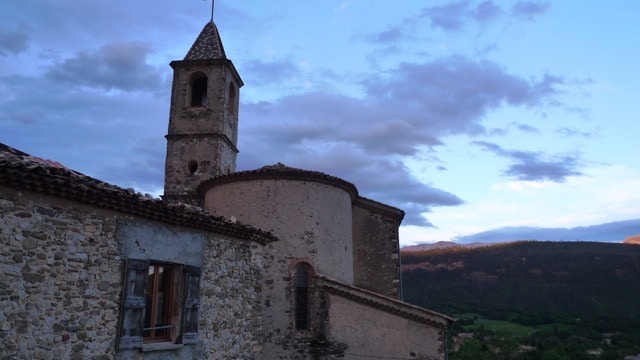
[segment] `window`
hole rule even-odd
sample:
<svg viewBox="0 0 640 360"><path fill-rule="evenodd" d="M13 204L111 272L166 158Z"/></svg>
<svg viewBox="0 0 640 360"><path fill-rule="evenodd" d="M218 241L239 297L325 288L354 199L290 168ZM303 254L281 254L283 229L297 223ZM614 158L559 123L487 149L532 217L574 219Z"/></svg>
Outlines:
<svg viewBox="0 0 640 360"><path fill-rule="evenodd" d="M202 73L196 73L192 78L191 85L191 89L190 106L195 107L206 106L207 98L207 86L208 80L206 76Z"/></svg>
<svg viewBox="0 0 640 360"><path fill-rule="evenodd" d="M234 115L237 113L236 91L236 89L233 83L229 84L228 105L228 109L231 114Z"/></svg>
<svg viewBox="0 0 640 360"><path fill-rule="evenodd" d="M200 268L185 265L156 262L146 260L128 259L127 264L123 294L119 349L130 349L142 347L143 343L166 342L181 342L185 344L198 342L197 326L199 299Z"/></svg>
<svg viewBox="0 0 640 360"><path fill-rule="evenodd" d="M166 341L170 341L170 332L173 327L171 317L173 308L172 303L172 299L175 295L171 291L173 287L173 273L176 269L172 266L161 264L152 264L148 267L147 290L145 296L145 316L143 332L143 340L149 342Z"/></svg>
<svg viewBox="0 0 640 360"><path fill-rule="evenodd" d="M302 264L297 267L294 277L294 287L295 295L294 293L295 309L295 330L309 330L309 292L310 274L308 268Z"/></svg>
<svg viewBox="0 0 640 360"><path fill-rule="evenodd" d="M198 168L198 164L197 161L193 160L190 160L187 166L188 168L188 172L192 175L193 175L197 172Z"/></svg>

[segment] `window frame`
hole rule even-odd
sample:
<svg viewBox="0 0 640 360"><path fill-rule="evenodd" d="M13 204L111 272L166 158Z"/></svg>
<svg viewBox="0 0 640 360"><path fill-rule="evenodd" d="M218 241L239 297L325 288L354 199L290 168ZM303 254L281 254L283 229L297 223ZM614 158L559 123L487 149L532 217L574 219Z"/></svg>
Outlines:
<svg viewBox="0 0 640 360"><path fill-rule="evenodd" d="M193 108L202 107L206 107L208 103L209 84L209 80L207 75L200 71L191 74L188 85L188 89L187 106Z"/></svg>
<svg viewBox="0 0 640 360"><path fill-rule="evenodd" d="M199 341L197 324L198 318L201 271L200 267L145 259L127 259L125 267L124 280L122 295L118 345L119 350L142 348L146 344L166 343L179 344L193 344ZM171 270L168 285L165 320L170 329L160 336L147 336L155 331L148 328L154 322L150 321L148 327L145 317L154 310L148 312L148 293L149 270L150 266L163 266Z"/></svg>
<svg viewBox="0 0 640 360"><path fill-rule="evenodd" d="M147 280L147 290L145 294L145 327L143 327L143 343L166 342L171 341L176 330L176 326L173 316L175 309L178 305L174 300L179 291L176 277L179 275L181 269L179 265L157 262L150 262L148 270L149 274ZM164 313L162 323L158 325L158 314L159 306ZM162 267L163 278L161 280L159 274ZM148 280L153 276L153 282ZM151 272L152 267L154 271L152 276ZM161 285L161 281L166 282ZM159 289L163 287L166 289ZM166 290L161 292L160 290Z"/></svg>
<svg viewBox="0 0 640 360"><path fill-rule="evenodd" d="M313 268L307 263L299 263L294 267L293 276L293 323L295 331L309 331L311 327L311 280L313 272Z"/></svg>

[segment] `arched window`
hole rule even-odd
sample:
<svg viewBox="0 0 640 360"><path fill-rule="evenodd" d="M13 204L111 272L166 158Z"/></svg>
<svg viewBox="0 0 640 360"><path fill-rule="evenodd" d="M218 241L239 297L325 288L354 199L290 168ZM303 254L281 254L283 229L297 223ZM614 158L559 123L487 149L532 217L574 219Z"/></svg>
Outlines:
<svg viewBox="0 0 640 360"><path fill-rule="evenodd" d="M187 166L188 168L188 172L192 175L193 175L197 172L198 168L198 162L194 160L190 160Z"/></svg>
<svg viewBox="0 0 640 360"><path fill-rule="evenodd" d="M230 83L229 87L228 102L228 110L230 113L235 115L237 112L236 91L236 89L234 83Z"/></svg>
<svg viewBox="0 0 640 360"><path fill-rule="evenodd" d="M207 98L207 87L208 79L204 74L200 73L196 73L192 78L191 85L191 93L190 106L194 107L201 106L205 106Z"/></svg>
<svg viewBox="0 0 640 360"><path fill-rule="evenodd" d="M295 326L296 330L309 330L309 319L310 315L309 296L310 272L308 268L303 263L297 266L294 277L294 286L295 292L294 296L295 306Z"/></svg>

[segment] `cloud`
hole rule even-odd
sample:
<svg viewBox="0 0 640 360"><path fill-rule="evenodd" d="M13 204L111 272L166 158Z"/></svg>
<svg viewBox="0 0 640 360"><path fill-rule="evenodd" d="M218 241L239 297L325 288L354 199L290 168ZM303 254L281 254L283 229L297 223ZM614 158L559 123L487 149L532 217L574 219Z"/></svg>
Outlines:
<svg viewBox="0 0 640 360"><path fill-rule="evenodd" d="M524 132L533 133L540 133L540 130L537 128L533 126L527 124L521 123L513 123L518 129Z"/></svg>
<svg viewBox="0 0 640 360"><path fill-rule="evenodd" d="M486 24L496 19L504 13L501 7L497 5L492 1L488 0L489 1L484 1L477 5L470 13L470 15L473 19L482 24Z"/></svg>
<svg viewBox="0 0 640 360"><path fill-rule="evenodd" d="M275 100L243 103L240 126L239 167L247 169L280 162L290 166L317 170L346 179L356 184L364 196L392 204L407 211L406 224L430 226L423 214L431 211L433 206L455 206L463 204L463 200L453 194L418 181L403 164L402 157L415 155L424 147L442 146L445 137L457 134L476 135L486 133L483 123L485 116L492 110L505 105L531 107L541 105L555 97L555 84L562 80L546 75L539 80L524 79L510 74L495 63L456 56L423 63L404 63L387 73L371 75L360 81L364 94L359 97L321 91L316 91L287 95ZM439 165L434 171L442 171Z"/></svg>
<svg viewBox="0 0 640 360"><path fill-rule="evenodd" d="M279 19L253 19L243 12L229 8L220 13L220 27L228 33L246 37L236 48L240 61L236 63L244 79L253 79L252 90L259 95L245 96L240 115L239 169L255 168L280 161L290 166L321 171L344 178L357 185L362 195L402 208L407 214L404 224L432 225L424 216L436 206L458 206L465 202L458 196L417 179L402 161L428 147L444 146L444 138L454 135L477 135L497 131L485 128L485 118L495 109L505 106L537 107L556 102L557 88L565 83L562 78L546 75L537 78L523 77L510 73L498 63L461 56L433 58L423 62L405 62L390 69L378 68L372 75L353 71L349 73L311 72L286 58L269 60L256 54L256 39ZM10 54L35 48L53 56L40 58L32 76L0 75L0 119L3 123L2 139L19 133L23 143L56 145L44 156L65 160L65 164L93 176L128 187L135 178L136 187L149 192L160 185L171 80L165 62L182 57L186 48L178 45L174 54L156 53L155 48L166 48L167 44L189 44L200 29L201 9L164 12L150 0L142 0L124 10L119 2L67 4L46 0L38 11L28 7L32 37L4 31L20 41L0 43L0 50ZM426 7L419 15L399 20L400 26L391 26L364 39L374 43L392 46L402 41L418 39L418 25L456 32L469 24L487 26L503 16L505 10L491 1L457 1L441 6ZM435 172L447 169L441 162L435 161L430 165ZM45 29L53 31L56 36L38 37ZM77 44L94 44L94 48L79 49ZM100 13L106 16L86 17L86 13ZM170 25L185 24L179 32ZM115 17L122 26L113 27ZM145 42L127 41L134 38Z"/></svg>
<svg viewBox="0 0 640 360"><path fill-rule="evenodd" d="M557 129L556 132L566 137L578 137L591 138L597 135L593 132L585 131L580 131L574 127L568 127L564 126Z"/></svg>
<svg viewBox="0 0 640 360"><path fill-rule="evenodd" d="M422 16L428 18L430 21L431 27L435 28L439 28L445 31L456 31L462 28L468 15L470 7L470 3L467 1L461 1L457 2L452 2L445 5L428 7L422 10Z"/></svg>
<svg viewBox="0 0 640 360"><path fill-rule="evenodd" d="M511 14L515 17L531 21L535 20L536 17L543 14L551 7L550 3L543 1L517 1L511 8Z"/></svg>
<svg viewBox="0 0 640 360"><path fill-rule="evenodd" d="M516 227L506 227L482 232L474 234L457 237L455 241L461 243L468 243L481 242L486 243L525 240L556 241L589 241L612 242L621 242L626 238L630 236L637 235L640 228L640 219L633 219L596 225L567 228Z"/></svg>
<svg viewBox="0 0 640 360"><path fill-rule="evenodd" d="M166 154L166 142L155 134L148 136L142 136L133 143L130 144L129 152L136 155L114 158L95 171L99 179L107 179L111 182L126 188L134 188L138 191L155 195L160 195L162 192L162 186L164 179L164 161Z"/></svg>
<svg viewBox="0 0 640 360"><path fill-rule="evenodd" d="M0 140L36 155L62 161L69 167L91 176L126 187L131 186L131 179L136 179L137 187L146 191L157 188L158 181L163 179L157 175L164 169L162 165L170 89L170 82L153 73L154 69L144 62L145 51L135 53L137 47L125 45L119 49L107 46L94 53L84 53L46 67L43 73L33 72L29 75L12 75L0 76L0 93L7 96L0 96L0 122L3 128L0 134ZM149 151L139 148L149 137L154 139L156 161L150 160ZM72 69L77 69L76 79L70 77ZM90 64L97 66L95 73L91 72ZM33 149L48 149L44 154ZM131 49L134 54L121 54ZM125 67L124 74L120 73L119 67Z"/></svg>
<svg viewBox="0 0 640 360"><path fill-rule="evenodd" d="M557 155L553 156L549 159L543 154L538 152L510 150L506 150L496 144L482 141L474 141L473 144L486 151L492 152L496 155L510 159L513 163L504 172L505 175L513 177L519 180L530 181L543 181L564 182L570 176L583 175L578 169L581 164L580 160L577 156L565 155Z"/></svg>
<svg viewBox="0 0 640 360"><path fill-rule="evenodd" d="M435 145L440 143L438 137L463 133L474 135L486 131L480 122L488 112L506 104L514 106L535 106L547 101L555 102L556 86L562 83L562 79L545 75L541 81L531 81L509 74L497 64L486 60L477 61L461 56L453 56L422 64L406 63L386 76L375 76L363 82L368 95L372 102L381 104L382 110L375 112L383 116L400 118L410 124L404 144L408 145L429 144ZM411 140L416 137L416 142Z"/></svg>
<svg viewBox="0 0 640 360"><path fill-rule="evenodd" d="M153 52L147 45L140 42L127 42L125 43L114 43L103 46L95 52L79 52L75 56L55 63L48 67L46 76L52 80L77 86L95 89L131 91L147 91L159 88L162 82L162 76L159 69L147 63L146 58Z"/></svg>
<svg viewBox="0 0 640 360"><path fill-rule="evenodd" d="M281 82L295 77L299 75L300 71L296 65L296 64L289 60L264 61L258 60L254 60L243 64L242 68L243 76L249 78L253 79L253 81L262 81L271 83L276 82Z"/></svg>
<svg viewBox="0 0 640 360"><path fill-rule="evenodd" d="M516 106L534 106L552 98L556 92L553 84L561 82L546 76L540 81L531 81L508 74L496 64L488 61L477 61L458 56L421 64L406 63L384 75L373 75L361 82L366 95L362 98L316 91L286 96L271 102L248 103L244 105L245 113L256 118L279 119L274 123L256 120L248 132L260 137L267 136L281 146L288 144L300 145L306 142L338 142L352 143L371 154L413 156L420 147L442 145L442 137L457 134L477 135L485 132L482 120L488 112L506 104Z"/></svg>
<svg viewBox="0 0 640 360"><path fill-rule="evenodd" d="M468 23L474 22L482 26L487 26L502 16L505 12L501 7L490 0L483 1L474 6L472 2L465 0L462 1L452 2L442 5L423 8L419 17L428 19L432 28L438 28L446 32L455 32L461 30Z"/></svg>
<svg viewBox="0 0 640 360"><path fill-rule="evenodd" d="M408 33L405 31L406 29L400 26L394 26L396 27L391 27L386 30L380 32L375 34L364 36L360 36L370 43L382 45L387 45L394 44L405 39L410 37Z"/></svg>
<svg viewBox="0 0 640 360"><path fill-rule="evenodd" d="M16 31L8 31L0 28L0 56L6 56L10 54L16 55L25 51L26 51L29 45L29 37L26 32Z"/></svg>
<svg viewBox="0 0 640 360"><path fill-rule="evenodd" d="M319 147L314 144L307 144L298 146L289 144L267 152L274 144L262 144L257 151L250 146L256 143L250 142L241 147L245 150L249 145L249 151L240 153L238 165L239 169L252 169L268 164L281 162L288 166L310 170L319 171L342 178L355 184L358 188L361 195L400 208L407 213L403 223L424 226L433 226L422 214L431 212L433 206L455 206L463 204L462 200L455 195L423 183L416 179L400 159L373 156L355 145L344 143L324 143Z"/></svg>

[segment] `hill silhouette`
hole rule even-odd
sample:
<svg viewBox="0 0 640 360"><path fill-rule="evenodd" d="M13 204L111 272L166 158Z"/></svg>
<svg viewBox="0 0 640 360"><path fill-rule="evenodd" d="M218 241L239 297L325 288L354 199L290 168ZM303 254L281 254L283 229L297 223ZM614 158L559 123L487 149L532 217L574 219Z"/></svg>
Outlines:
<svg viewBox="0 0 640 360"><path fill-rule="evenodd" d="M542 324L564 319L582 321L601 331L620 331L626 328L637 329L640 324L640 246L635 245L589 242L548 242L524 241L474 248L456 247L440 248L423 251L402 252L403 272L403 293L405 301L448 314L477 313L493 319L513 321L523 324Z"/></svg>
<svg viewBox="0 0 640 360"><path fill-rule="evenodd" d="M486 231L469 235L460 236L455 239L455 243L476 243L474 242L486 243L511 242L523 239L535 239L547 241L586 241L609 242L620 242L624 239L630 236L639 235L640 227L640 219L626 220L606 223L595 225L566 228L517 227L505 227Z"/></svg>

